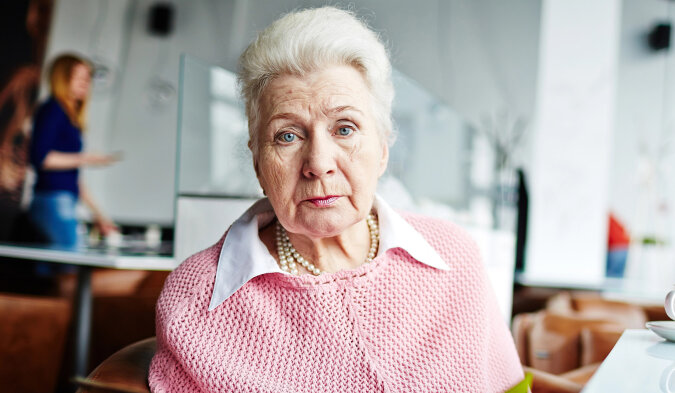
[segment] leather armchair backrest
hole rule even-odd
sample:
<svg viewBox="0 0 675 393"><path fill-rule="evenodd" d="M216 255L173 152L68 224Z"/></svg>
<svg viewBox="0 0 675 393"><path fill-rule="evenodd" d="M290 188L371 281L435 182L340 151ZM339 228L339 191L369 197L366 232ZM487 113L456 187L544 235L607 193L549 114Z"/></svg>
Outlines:
<svg viewBox="0 0 675 393"><path fill-rule="evenodd" d="M137 342L124 348L112 355L102 363L85 379L81 379L77 381L80 386L79 393L92 393L107 392L130 393L144 393L149 392L148 383L148 372L151 360L156 350L156 338L153 337Z"/></svg>

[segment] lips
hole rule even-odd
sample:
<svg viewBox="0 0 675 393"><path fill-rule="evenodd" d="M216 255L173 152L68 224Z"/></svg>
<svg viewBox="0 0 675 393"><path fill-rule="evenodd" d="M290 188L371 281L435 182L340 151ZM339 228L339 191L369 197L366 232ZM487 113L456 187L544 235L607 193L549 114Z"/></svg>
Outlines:
<svg viewBox="0 0 675 393"><path fill-rule="evenodd" d="M338 196L328 196L324 197L309 198L306 201L311 203L318 207L328 207L334 204L339 198Z"/></svg>

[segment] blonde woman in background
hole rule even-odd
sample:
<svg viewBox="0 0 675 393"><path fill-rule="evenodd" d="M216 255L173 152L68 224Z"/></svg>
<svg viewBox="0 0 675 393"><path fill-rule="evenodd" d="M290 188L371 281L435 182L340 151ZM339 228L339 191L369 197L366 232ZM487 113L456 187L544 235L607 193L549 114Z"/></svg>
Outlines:
<svg viewBox="0 0 675 393"><path fill-rule="evenodd" d="M36 172L36 179L33 198L30 208L31 219L46 238L49 244L64 247L75 247L78 243L76 227L75 206L80 198L91 211L95 224L104 235L117 230L115 224L102 213L87 190L79 176L79 169L88 166L102 166L109 165L116 161L114 156L82 152L82 133L86 126L86 114L91 82L91 67L86 60L71 54L64 54L54 60L49 70L50 96L36 111L30 150L30 160Z"/></svg>

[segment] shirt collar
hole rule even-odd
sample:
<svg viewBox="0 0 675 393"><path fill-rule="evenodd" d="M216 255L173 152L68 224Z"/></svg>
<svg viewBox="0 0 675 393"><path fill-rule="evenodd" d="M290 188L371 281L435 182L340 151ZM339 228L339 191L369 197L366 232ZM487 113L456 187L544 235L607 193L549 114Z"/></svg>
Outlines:
<svg viewBox="0 0 675 393"><path fill-rule="evenodd" d="M256 202L239 218L231 226L224 241L220 254L217 267L214 288L209 307L209 311L214 309L251 279L259 275L271 273L290 274L281 270L273 257L269 252L258 236L259 229L268 224L275 217L269 199L265 198ZM416 260L429 266L443 270L449 270L448 266L418 231L413 228L406 220L397 213L380 197L375 195L374 207L377 212L380 232L380 242L378 250L378 256L393 248L401 248L405 250Z"/></svg>

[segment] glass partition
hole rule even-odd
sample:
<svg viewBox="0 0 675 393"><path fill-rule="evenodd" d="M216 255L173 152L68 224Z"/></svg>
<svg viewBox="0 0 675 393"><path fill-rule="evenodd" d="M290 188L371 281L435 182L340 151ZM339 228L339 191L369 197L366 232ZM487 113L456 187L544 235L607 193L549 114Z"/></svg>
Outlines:
<svg viewBox="0 0 675 393"><path fill-rule="evenodd" d="M180 92L179 102L177 176L176 186L178 195L205 196L217 196L235 198L249 198L263 196L253 169L250 152L247 147L248 135L246 119L243 106L238 98L235 74L220 67L207 64L191 56L183 55L181 59Z"/></svg>
<svg viewBox="0 0 675 393"><path fill-rule="evenodd" d="M390 158L387 175L382 181L382 187L394 179L400 181L412 197L419 202L426 201L426 203L433 201L457 208L463 208L468 205L469 179L469 129L462 119L450 108L401 72L393 69L392 78L396 93L392 110L396 136L396 140L390 151Z"/></svg>

